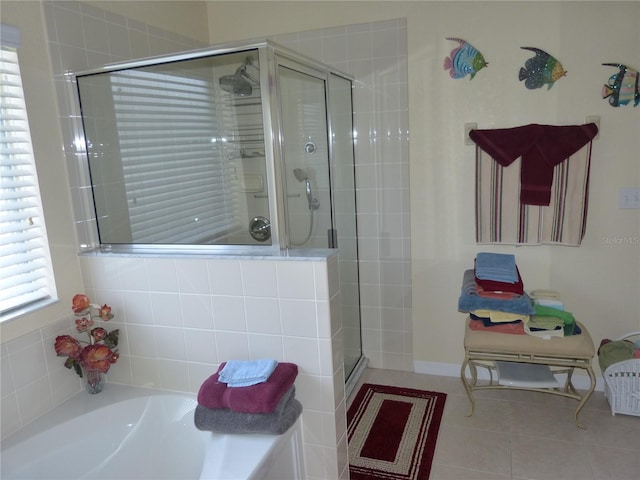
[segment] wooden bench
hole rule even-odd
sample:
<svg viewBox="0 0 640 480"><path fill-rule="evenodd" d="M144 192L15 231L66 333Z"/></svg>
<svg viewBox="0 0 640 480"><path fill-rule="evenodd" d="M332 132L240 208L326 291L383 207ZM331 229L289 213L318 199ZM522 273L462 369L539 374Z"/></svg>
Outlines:
<svg viewBox="0 0 640 480"><path fill-rule="evenodd" d="M461 369L461 378L471 404L468 416L473 414L475 406L473 391L487 389L515 389L542 392L572 398L579 402L574 414L575 423L579 428L586 429L578 421L578 415L595 389L596 380L592 367L592 360L595 355L595 348L590 335L584 325L577 323L583 333L578 335L545 339L533 336L491 332L471 329L468 323L473 320L468 319L464 339L465 357ZM496 362L510 362L545 365L549 367L553 374L567 374L564 388L540 388L528 386L503 385L494 380L493 372L496 368ZM572 382L572 376L575 368L584 369L590 380L590 388L582 395L575 388ZM489 372L489 384L478 384L477 367L487 368ZM468 366L470 377L466 376Z"/></svg>

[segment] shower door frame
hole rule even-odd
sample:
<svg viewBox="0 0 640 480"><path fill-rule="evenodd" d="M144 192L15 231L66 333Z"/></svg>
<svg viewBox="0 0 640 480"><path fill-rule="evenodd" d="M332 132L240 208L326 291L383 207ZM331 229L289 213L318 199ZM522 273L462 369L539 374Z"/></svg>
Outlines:
<svg viewBox="0 0 640 480"><path fill-rule="evenodd" d="M81 113L77 91L77 77L88 75L148 66L160 63L169 63L206 57L246 51L257 51L260 67L260 82L263 122L267 192L273 192L268 199L271 230L271 245L247 245L219 244L215 245L101 244L95 222L89 222L81 233L80 252L96 251L120 253L241 253L267 254L291 249L287 233L286 201L287 197L282 161L283 157L279 106L280 98L276 82L278 64L288 64L289 68L320 78L325 82L325 111L329 139L328 144L329 162L333 156L331 136L332 127L329 112L329 78L332 74L354 82L353 77L318 61L292 51L269 40L236 42L184 52L110 64L91 69L66 73L65 77L74 103L71 107L75 119L74 128L77 144L85 145L86 141L83 128L80 123ZM90 212L94 203L91 192L83 189L82 202ZM83 161L80 168L84 177L89 178L88 165ZM333 202L331 216L335 217ZM85 180L86 185L91 185L91 181Z"/></svg>
<svg viewBox="0 0 640 480"><path fill-rule="evenodd" d="M268 62L270 75L273 74L273 82L263 83L271 89L265 97L272 99L273 110L269 106L269 111L273 116L270 124L278 128L270 130L274 133L274 145L272 150L274 154L273 162L269 162L274 168L274 180L277 184L276 192L282 192L279 196L278 224L283 229L279 233L279 238L283 241L287 248L291 248L291 240L289 236L292 227L288 224L287 183L285 179L285 160L283 141L282 99L280 90L282 86L279 80L278 70L281 66L323 81L325 97L325 118L327 134L327 161L328 165L331 227L332 235L328 235L328 248L340 249L337 241L336 226L335 177L332 167L334 163L335 155L333 136L334 128L331 116L331 91L330 84L332 75L348 81L353 86L354 78L336 70L326 68L326 65L319 64L308 58L291 53L278 50L266 49L268 54L274 55L273 61ZM362 337L362 320L357 227L357 200L354 197L355 246L357 285L358 296L357 301L358 308L359 346L360 355L348 372L344 371L345 377L346 391L349 395L363 370L368 365L368 360L364 355ZM351 132L351 140L354 196L356 188L355 181L355 157L353 132ZM350 110L353 118L353 94L351 100Z"/></svg>
<svg viewBox="0 0 640 480"><path fill-rule="evenodd" d="M329 183L330 208L331 226L334 227L335 208L332 196L331 173L330 163L333 154L331 140L331 128L329 112L329 81L330 71L309 65L307 61L300 61L277 50L274 53L274 60L271 64L274 68L273 92L269 92L275 106L275 123L278 135L276 139L278 156L274 158L274 163L279 167L276 171L276 179L281 183L277 192L281 192L281 207L278 213L282 215L278 223L283 228L279 233L285 249L292 249L292 244L290 236L291 230L289 223L289 206L287 200L289 194L285 174L285 159L283 139L282 96L280 91L281 87L278 70L280 66L323 81L324 86L325 120L327 131L326 143L327 149L327 164ZM336 248L335 244L332 242L324 248Z"/></svg>

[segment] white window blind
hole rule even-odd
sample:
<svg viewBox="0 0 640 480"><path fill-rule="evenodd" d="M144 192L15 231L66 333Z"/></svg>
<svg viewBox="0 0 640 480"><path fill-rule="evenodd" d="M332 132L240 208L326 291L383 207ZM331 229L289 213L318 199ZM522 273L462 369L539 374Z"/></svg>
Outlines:
<svg viewBox="0 0 640 480"><path fill-rule="evenodd" d="M6 34L17 31L2 24L3 33L0 48L0 254L0 320L8 319L13 312L30 306L39 301L51 298L54 292L52 272L30 133L16 49L8 45Z"/></svg>
<svg viewBox="0 0 640 480"><path fill-rule="evenodd" d="M211 243L239 227L237 174L229 165L223 153L219 123L210 81L192 76L131 70L111 74L111 85L132 237L134 243L177 243L188 244Z"/></svg>

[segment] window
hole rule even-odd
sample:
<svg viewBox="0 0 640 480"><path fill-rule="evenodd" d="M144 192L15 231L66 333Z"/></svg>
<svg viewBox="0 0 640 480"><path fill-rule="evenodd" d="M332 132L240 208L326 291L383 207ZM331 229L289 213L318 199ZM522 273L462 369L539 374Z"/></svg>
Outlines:
<svg viewBox="0 0 640 480"><path fill-rule="evenodd" d="M0 48L0 255L0 321L9 319L32 308L39 302L52 298L54 291L52 271L29 127L18 60L17 49L19 41L19 31L14 27L2 24Z"/></svg>

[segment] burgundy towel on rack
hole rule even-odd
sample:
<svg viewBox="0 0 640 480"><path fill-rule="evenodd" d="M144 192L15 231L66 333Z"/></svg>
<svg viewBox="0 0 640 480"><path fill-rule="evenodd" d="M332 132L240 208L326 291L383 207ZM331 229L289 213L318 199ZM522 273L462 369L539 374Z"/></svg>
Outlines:
<svg viewBox="0 0 640 480"><path fill-rule="evenodd" d="M282 397L293 385L299 369L296 364L283 362L279 363L266 382L246 387L230 387L219 381L219 373L227 362L223 362L216 373L207 378L200 387L197 397L198 404L210 409L228 408L237 412L250 413L272 413Z"/></svg>
<svg viewBox="0 0 640 480"><path fill-rule="evenodd" d="M469 135L476 145L488 154L499 164L506 167L521 157L520 186L520 204L548 206L550 202L551 196L551 186L553 181L554 167L564 161L591 141L598 132L597 126L592 123L583 125L561 126L542 125L534 124L511 128L483 130L472 130Z"/></svg>

